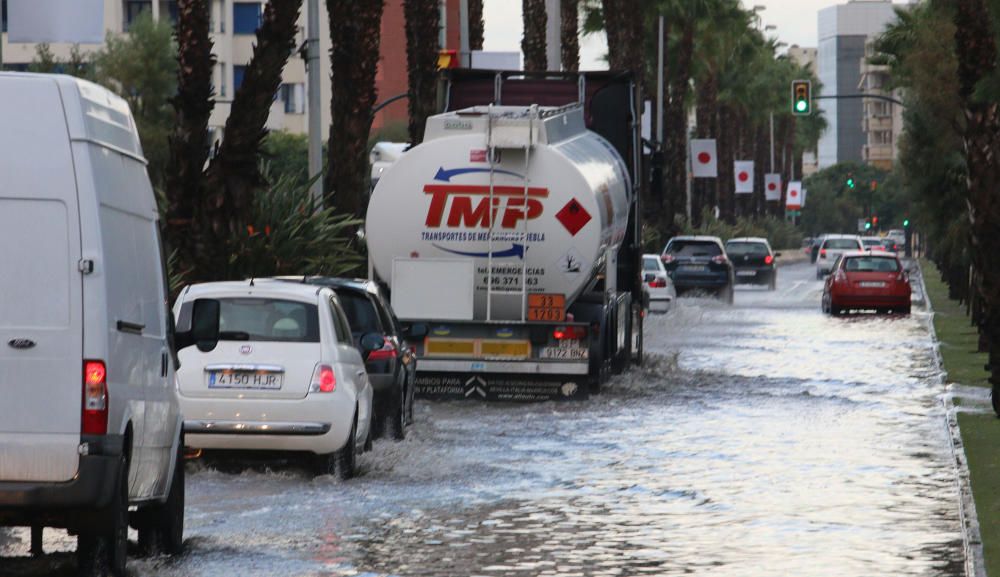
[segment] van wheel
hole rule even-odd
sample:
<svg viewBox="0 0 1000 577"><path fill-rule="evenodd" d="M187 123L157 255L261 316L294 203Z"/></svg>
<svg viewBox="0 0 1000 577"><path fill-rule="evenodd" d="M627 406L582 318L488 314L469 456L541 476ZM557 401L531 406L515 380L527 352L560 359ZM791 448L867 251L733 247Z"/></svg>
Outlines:
<svg viewBox="0 0 1000 577"><path fill-rule="evenodd" d="M349 436L344 446L339 450L332 453L317 456L315 462L315 474L320 475L334 475L343 481L354 477L356 471L357 449L356 437L357 433L357 417L355 417Z"/></svg>
<svg viewBox="0 0 1000 577"><path fill-rule="evenodd" d="M109 574L115 577L124 577L127 554L128 515L128 463L126 455L119 457L119 464L114 495L111 502L99 515L101 520L97 528L97 534L79 534L78 540L77 555L81 575L100 575Z"/></svg>
<svg viewBox="0 0 1000 577"><path fill-rule="evenodd" d="M170 491L165 502L144 508L141 512L142 518L137 528L139 547L146 554L161 552L173 555L181 553L183 548L183 534L185 501L184 438L182 433L178 448Z"/></svg>

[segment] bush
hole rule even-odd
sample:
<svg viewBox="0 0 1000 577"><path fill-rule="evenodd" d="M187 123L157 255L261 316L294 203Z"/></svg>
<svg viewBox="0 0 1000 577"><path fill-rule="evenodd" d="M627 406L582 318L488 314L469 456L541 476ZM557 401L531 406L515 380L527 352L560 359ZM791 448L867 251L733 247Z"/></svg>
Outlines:
<svg viewBox="0 0 1000 577"><path fill-rule="evenodd" d="M747 218L738 218L735 224L731 225L718 219L709 211L704 212L701 226L696 228L686 221L677 221L682 235L694 235L717 236L724 242L732 238L743 237L766 237L774 250L796 249L800 247L804 235L797 227L789 222L770 216L755 219ZM643 244L647 251L658 253L663 249L669 239L655 230L644 229Z"/></svg>

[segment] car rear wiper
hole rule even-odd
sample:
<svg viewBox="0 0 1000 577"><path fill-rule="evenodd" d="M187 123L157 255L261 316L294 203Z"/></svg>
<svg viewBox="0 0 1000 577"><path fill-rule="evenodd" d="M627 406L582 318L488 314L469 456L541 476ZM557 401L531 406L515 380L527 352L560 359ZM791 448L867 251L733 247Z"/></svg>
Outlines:
<svg viewBox="0 0 1000 577"><path fill-rule="evenodd" d="M219 334L219 340L236 341L246 341L250 340L250 333L243 331L221 331Z"/></svg>

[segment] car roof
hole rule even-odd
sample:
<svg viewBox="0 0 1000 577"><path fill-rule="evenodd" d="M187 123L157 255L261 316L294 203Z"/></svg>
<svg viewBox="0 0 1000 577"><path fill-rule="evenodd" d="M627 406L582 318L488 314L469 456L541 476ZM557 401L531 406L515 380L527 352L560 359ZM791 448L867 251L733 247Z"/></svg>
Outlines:
<svg viewBox="0 0 1000 577"><path fill-rule="evenodd" d="M715 236L699 235L681 235L672 237L667 243L679 240L680 241L693 241L716 242L721 243L722 242L720 238Z"/></svg>
<svg viewBox="0 0 1000 577"><path fill-rule="evenodd" d="M272 279L252 279L245 281L224 281L201 283L187 286L182 291L180 297L185 300L206 296L225 297L250 297L289 298L309 302L315 302L318 294L322 291L324 287L283 282L278 282Z"/></svg>
<svg viewBox="0 0 1000 577"><path fill-rule="evenodd" d="M869 240L874 240L880 242L883 240L882 237L876 236L865 236L860 238L862 241Z"/></svg>
<svg viewBox="0 0 1000 577"><path fill-rule="evenodd" d="M341 289L345 289L373 294L379 294L378 285L373 281L367 279L357 278L334 277L320 276L281 276L274 279L290 282L296 282L307 285L314 286L321 286L331 288L335 290Z"/></svg>
<svg viewBox="0 0 1000 577"><path fill-rule="evenodd" d="M879 258L891 258L898 259L896 253L892 253L881 251L876 251L867 250L863 251L849 251L842 254L843 258L860 257L866 257L864 256Z"/></svg>
<svg viewBox="0 0 1000 577"><path fill-rule="evenodd" d="M735 238L732 238L725 242L728 243L732 242L745 242L760 243L769 244L768 239L761 237L739 237Z"/></svg>

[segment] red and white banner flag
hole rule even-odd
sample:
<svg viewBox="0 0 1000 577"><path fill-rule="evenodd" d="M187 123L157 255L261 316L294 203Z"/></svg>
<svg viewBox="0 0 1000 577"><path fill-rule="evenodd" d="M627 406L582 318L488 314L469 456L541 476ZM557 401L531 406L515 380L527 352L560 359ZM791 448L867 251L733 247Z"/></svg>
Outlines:
<svg viewBox="0 0 1000 577"><path fill-rule="evenodd" d="M754 191L754 161L734 161L735 193L740 194L748 194Z"/></svg>
<svg viewBox="0 0 1000 577"><path fill-rule="evenodd" d="M791 210L801 210L803 203L802 187L800 181L789 181L786 197L786 209Z"/></svg>
<svg viewBox="0 0 1000 577"><path fill-rule="evenodd" d="M693 139L690 141L692 176L695 178L716 178L718 175L718 169L715 139Z"/></svg>
<svg viewBox="0 0 1000 577"><path fill-rule="evenodd" d="M780 201L781 193L781 175L778 173L765 173L765 197L766 201Z"/></svg>

